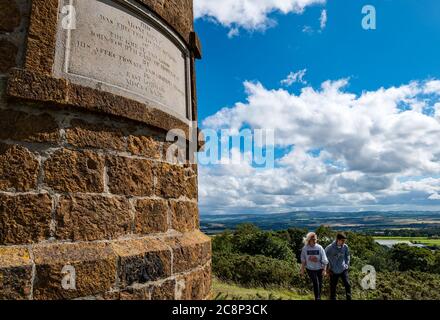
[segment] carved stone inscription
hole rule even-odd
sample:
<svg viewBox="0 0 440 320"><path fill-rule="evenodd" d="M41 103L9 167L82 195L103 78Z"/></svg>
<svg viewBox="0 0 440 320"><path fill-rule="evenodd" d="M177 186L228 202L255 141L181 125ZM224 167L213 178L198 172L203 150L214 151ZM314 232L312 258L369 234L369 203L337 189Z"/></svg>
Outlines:
<svg viewBox="0 0 440 320"><path fill-rule="evenodd" d="M122 6L116 0L73 0L72 4L76 12L76 29L69 30L63 41L65 50L63 68L65 73L76 77L80 81L98 88L139 100L148 104L152 102L164 111L183 118L187 118L188 93L187 88L187 60L182 49L154 24L149 16L137 14L133 9Z"/></svg>

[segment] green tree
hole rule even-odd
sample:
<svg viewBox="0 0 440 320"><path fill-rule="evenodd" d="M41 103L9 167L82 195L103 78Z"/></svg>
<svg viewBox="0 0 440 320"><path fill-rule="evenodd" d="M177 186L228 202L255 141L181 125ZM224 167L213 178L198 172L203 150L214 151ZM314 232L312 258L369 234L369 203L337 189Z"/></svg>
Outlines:
<svg viewBox="0 0 440 320"><path fill-rule="evenodd" d="M289 262L260 255L253 256L244 254L225 254L221 255L213 256L213 273L220 279L226 281L233 281L233 282L248 286L269 286L273 285L282 286L287 286L291 283L294 276L299 273L297 265Z"/></svg>
<svg viewBox="0 0 440 320"><path fill-rule="evenodd" d="M262 232L259 228L252 224L240 224L236 229L231 240L234 247L237 252L247 253L253 255L257 254L259 252L256 248L255 244L257 236Z"/></svg>
<svg viewBox="0 0 440 320"><path fill-rule="evenodd" d="M391 254L392 259L398 263L399 269L401 271L420 271L425 272L431 270L434 263L434 256L432 251L424 248L412 247L406 244L398 244L393 247Z"/></svg>
<svg viewBox="0 0 440 320"><path fill-rule="evenodd" d="M279 231L277 234L278 237L286 241L294 254L299 263L300 259L301 251L304 245L303 240L307 233L307 229L294 228L290 228L287 230Z"/></svg>
<svg viewBox="0 0 440 320"><path fill-rule="evenodd" d="M250 255L262 255L276 259L294 262L294 255L286 240L281 239L271 232L265 232L251 224L243 224L238 227L231 239L233 248L232 251Z"/></svg>
<svg viewBox="0 0 440 320"><path fill-rule="evenodd" d="M315 232L317 234L318 238L319 244L324 247L324 248L330 244L334 241L336 236L336 232L331 229L330 227L326 226L321 226L317 228Z"/></svg>
<svg viewBox="0 0 440 320"><path fill-rule="evenodd" d="M291 249L286 241L279 238L270 233L262 233L257 236L256 243L256 250L259 251L259 254L276 259L292 262L293 263L295 258L293 253Z"/></svg>
<svg viewBox="0 0 440 320"><path fill-rule="evenodd" d="M234 248L232 241L233 233L230 231L226 231L222 233L213 237L212 242L212 248L213 252L220 253L232 253L235 251Z"/></svg>
<svg viewBox="0 0 440 320"><path fill-rule="evenodd" d="M435 254L434 261L432 267L432 272L440 274L440 251L436 251Z"/></svg>

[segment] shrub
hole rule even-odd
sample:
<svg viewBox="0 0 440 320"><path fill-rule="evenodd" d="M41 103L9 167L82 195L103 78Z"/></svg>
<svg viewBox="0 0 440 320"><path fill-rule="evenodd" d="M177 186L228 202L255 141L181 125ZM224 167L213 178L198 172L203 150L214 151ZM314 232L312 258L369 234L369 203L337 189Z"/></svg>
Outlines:
<svg viewBox="0 0 440 320"><path fill-rule="evenodd" d="M295 274L299 273L297 265L284 261L260 255L255 256L238 254L221 254L213 256L213 273L220 279L226 281L232 281L247 286L261 286L265 287L273 285L280 286L288 286L291 282Z"/></svg>
<svg viewBox="0 0 440 320"><path fill-rule="evenodd" d="M301 251L303 247L303 239L307 233L307 229L292 228L287 229L289 230L281 231L276 232L276 236L284 241L286 241L295 256L296 260L300 263L300 259Z"/></svg>
<svg viewBox="0 0 440 320"><path fill-rule="evenodd" d="M436 251L433 264L432 266L432 270L431 271L435 273L440 274L440 251Z"/></svg>
<svg viewBox="0 0 440 320"><path fill-rule="evenodd" d="M424 248L412 247L406 244L399 244L394 246L391 252L391 256L393 260L397 262L400 271L407 271L411 270L416 271L429 271L434 263L434 257L433 253L429 250Z"/></svg>
<svg viewBox="0 0 440 320"><path fill-rule="evenodd" d="M212 248L213 252L232 253L234 252L234 247L231 241L233 234L233 233L229 231L226 231L212 238Z"/></svg>
<svg viewBox="0 0 440 320"><path fill-rule="evenodd" d="M378 273L376 282L377 286L376 290L362 290L356 281L355 283L356 287L355 291L354 298L367 300L371 299L380 300L440 300L440 292L438 288L440 285L440 276L438 275L413 271L408 272L386 272Z"/></svg>
<svg viewBox="0 0 440 320"><path fill-rule="evenodd" d="M294 254L286 241L269 232L263 232L255 226L250 224L244 224L239 226L233 234L223 234L214 238L213 247L215 251L223 253L240 253L250 255L261 255L272 258L292 262L294 262Z"/></svg>

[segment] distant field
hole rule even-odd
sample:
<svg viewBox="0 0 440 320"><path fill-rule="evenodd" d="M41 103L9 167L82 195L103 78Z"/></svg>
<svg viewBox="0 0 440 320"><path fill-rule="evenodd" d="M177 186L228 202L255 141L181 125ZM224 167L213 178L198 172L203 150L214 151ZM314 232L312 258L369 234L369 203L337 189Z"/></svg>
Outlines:
<svg viewBox="0 0 440 320"><path fill-rule="evenodd" d="M413 243L417 243L430 246L440 246L440 239L432 239L425 237L374 237L375 240L385 240L404 241L408 241Z"/></svg>
<svg viewBox="0 0 440 320"><path fill-rule="evenodd" d="M213 298L216 298L220 300L313 300L312 296L300 294L296 292L286 289L275 289L253 288L246 288L235 285L222 282L216 279L213 279Z"/></svg>
<svg viewBox="0 0 440 320"><path fill-rule="evenodd" d="M310 230L314 230L322 225L330 226L335 230L360 232L365 231L373 231L397 229L417 229L438 228L440 231L440 211L420 211L386 212L367 211L363 212L335 212L303 211L297 212L266 214L236 214L232 213L224 215L220 214L201 215L201 229L207 234L217 234L229 229L234 230L239 225L245 223L251 223L264 230L285 230L289 228L304 228Z"/></svg>

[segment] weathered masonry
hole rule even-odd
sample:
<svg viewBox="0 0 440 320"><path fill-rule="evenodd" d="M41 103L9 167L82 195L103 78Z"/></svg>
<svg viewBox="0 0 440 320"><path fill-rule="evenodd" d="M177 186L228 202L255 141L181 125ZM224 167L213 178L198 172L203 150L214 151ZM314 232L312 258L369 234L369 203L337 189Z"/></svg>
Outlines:
<svg viewBox="0 0 440 320"><path fill-rule="evenodd" d="M193 29L193 0L0 0L0 299L209 299L211 288L211 244L209 238L200 232L197 196L197 166L187 162L176 162L177 155L189 156L182 146L169 153L173 141L167 141L167 131L178 128L188 141L197 115L194 60L201 57L200 43Z"/></svg>

